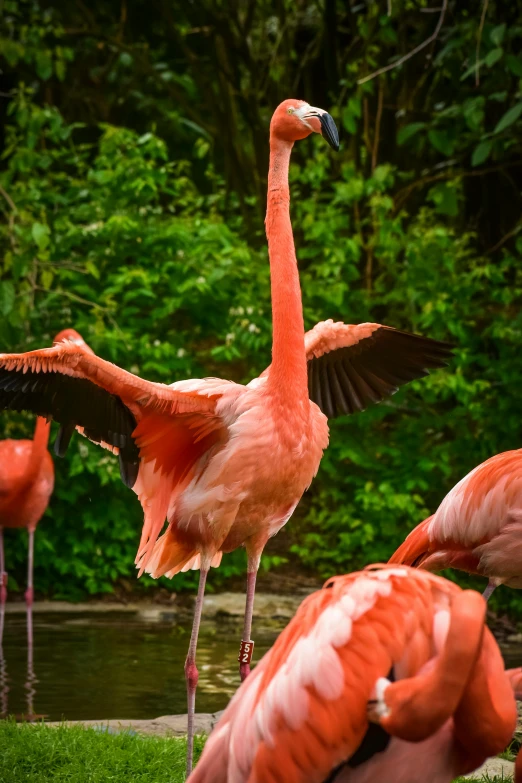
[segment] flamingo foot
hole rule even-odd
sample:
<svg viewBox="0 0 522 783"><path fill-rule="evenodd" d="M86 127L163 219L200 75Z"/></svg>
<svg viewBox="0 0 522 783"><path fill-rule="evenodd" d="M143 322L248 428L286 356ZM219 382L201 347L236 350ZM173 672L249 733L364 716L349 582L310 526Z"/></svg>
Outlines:
<svg viewBox="0 0 522 783"><path fill-rule="evenodd" d="M26 605L28 608L32 607L33 603L34 595L34 591L32 587L28 587L25 593L25 597Z"/></svg>

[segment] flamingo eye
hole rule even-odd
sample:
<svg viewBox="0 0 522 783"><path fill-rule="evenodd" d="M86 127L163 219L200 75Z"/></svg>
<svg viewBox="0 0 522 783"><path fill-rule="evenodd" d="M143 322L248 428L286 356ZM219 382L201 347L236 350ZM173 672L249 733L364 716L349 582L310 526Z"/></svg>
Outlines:
<svg viewBox="0 0 522 783"><path fill-rule="evenodd" d="M295 113L295 109L291 107L289 108L288 108L287 112L290 116L291 115Z"/></svg>

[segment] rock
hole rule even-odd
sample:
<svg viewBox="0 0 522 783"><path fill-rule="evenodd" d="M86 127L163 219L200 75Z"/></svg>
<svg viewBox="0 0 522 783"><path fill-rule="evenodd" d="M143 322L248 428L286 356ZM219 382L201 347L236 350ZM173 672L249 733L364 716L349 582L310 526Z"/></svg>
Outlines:
<svg viewBox="0 0 522 783"><path fill-rule="evenodd" d="M192 613L192 604L189 597L184 608L183 603L171 605L154 604L149 602L138 603L98 602L71 603L63 601L36 601L33 606L34 613L49 612L60 614L70 614L97 613L101 614L118 613L135 614L143 622L175 621L179 616ZM296 595L257 593L255 599L254 616L264 618L281 618L287 620L291 618L302 601L311 590ZM245 593L226 592L206 595L202 614L209 620L224 615L234 618L243 618L245 606ZM25 613L25 602L13 602L6 605L6 613Z"/></svg>
<svg viewBox="0 0 522 783"><path fill-rule="evenodd" d="M464 777L465 779L482 781L483 777L485 781L499 777L505 781L510 781L513 779L514 771L514 762L495 757L489 759L478 769Z"/></svg>
<svg viewBox="0 0 522 783"><path fill-rule="evenodd" d="M87 728L91 727L112 734L126 731L132 734L138 734L150 736L173 737L186 736L187 720L186 714L180 715L168 715L149 720L140 720L136 719L120 720L116 719L104 720L67 721L65 725L83 726ZM196 713L194 717L195 734L209 734L222 713L221 711L215 714L207 713ZM54 726L62 726L62 722L49 722L45 725Z"/></svg>
<svg viewBox="0 0 522 783"><path fill-rule="evenodd" d="M511 634L506 637L506 641L509 643L515 643L519 644L522 643L522 633L514 633L516 634Z"/></svg>
<svg viewBox="0 0 522 783"><path fill-rule="evenodd" d="M254 616L266 618L279 618L290 619L295 613L304 596L293 596L262 593L258 593L255 598L254 611ZM233 617L243 617L245 608L245 595L241 593L224 593L210 594L206 596L203 611L203 615L208 619L221 614Z"/></svg>

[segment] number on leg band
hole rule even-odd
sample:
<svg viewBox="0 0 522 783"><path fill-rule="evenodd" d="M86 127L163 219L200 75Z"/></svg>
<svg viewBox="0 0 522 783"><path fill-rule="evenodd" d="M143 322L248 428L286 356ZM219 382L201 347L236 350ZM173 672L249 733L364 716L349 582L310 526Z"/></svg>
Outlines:
<svg viewBox="0 0 522 783"><path fill-rule="evenodd" d="M241 640L240 651L238 658L238 661L243 664L250 664L252 658L254 646L254 641L248 641L248 642Z"/></svg>

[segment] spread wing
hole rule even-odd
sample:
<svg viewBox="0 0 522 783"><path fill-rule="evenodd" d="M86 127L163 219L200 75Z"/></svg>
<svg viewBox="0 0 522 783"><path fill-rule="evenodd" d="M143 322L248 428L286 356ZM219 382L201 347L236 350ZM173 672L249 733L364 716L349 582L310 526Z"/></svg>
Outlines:
<svg viewBox="0 0 522 783"><path fill-rule="evenodd" d="M94 442L102 445L119 455L122 479L126 485L132 488L137 478L140 460L140 449L133 436L138 423L145 417L172 416L177 413L181 419L190 417L190 429L196 433L194 437L198 438L198 429L210 430L214 424L222 425L215 415L216 402L220 395L211 391L206 394L199 390L179 391L163 384L146 381L93 354L88 347L66 341L52 347L23 354L0 354L0 409L25 410L56 421L61 425L55 444L55 452L64 455L75 428Z"/></svg>
<svg viewBox="0 0 522 783"><path fill-rule="evenodd" d="M379 402L395 393L401 386L411 381L425 376L432 370L446 366L452 357L452 345L374 323L351 325L329 320L319 323L305 335L305 347L308 365L309 396L329 418L361 411L373 403Z"/></svg>

